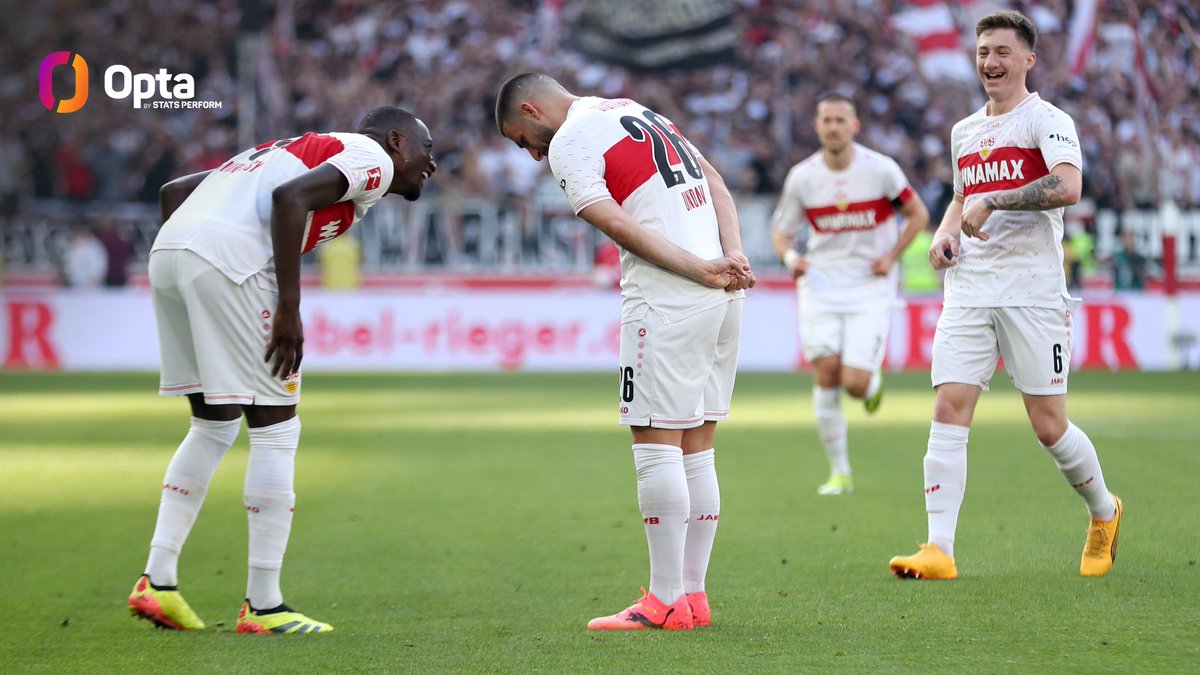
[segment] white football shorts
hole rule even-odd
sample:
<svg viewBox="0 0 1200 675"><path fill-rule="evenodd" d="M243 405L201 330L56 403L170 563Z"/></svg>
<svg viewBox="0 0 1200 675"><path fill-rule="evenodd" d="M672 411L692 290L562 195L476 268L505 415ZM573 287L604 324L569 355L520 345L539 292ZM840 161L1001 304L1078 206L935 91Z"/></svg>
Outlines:
<svg viewBox="0 0 1200 675"><path fill-rule="evenodd" d="M1007 307L974 308L944 307L938 322L933 343L931 376L933 387L946 383L960 383L980 386L985 392L1001 356L1005 369L1017 390L1030 395L1065 395L1072 354L1072 315L1065 303L1062 308Z"/></svg>
<svg viewBox="0 0 1200 675"><path fill-rule="evenodd" d="M160 395L175 396L203 393L205 403L212 405L249 405L280 406L298 404L300 397L300 377L298 373L285 380L270 375L271 364L264 362L278 296L272 281L262 271L238 285L194 252L181 250L154 250L149 261L149 275L158 329L161 361Z"/></svg>
<svg viewBox="0 0 1200 675"><path fill-rule="evenodd" d="M735 380L741 325L743 299L737 298L668 325L653 310L640 319L627 322L621 325L619 415L621 425L676 429L694 428L708 421L721 421L728 417Z"/></svg>
<svg viewBox="0 0 1200 675"><path fill-rule="evenodd" d="M810 363L824 357L840 355L842 365L870 372L878 371L884 359L893 306L889 304L887 307L869 309L852 313L834 312L800 307L800 339L805 359Z"/></svg>

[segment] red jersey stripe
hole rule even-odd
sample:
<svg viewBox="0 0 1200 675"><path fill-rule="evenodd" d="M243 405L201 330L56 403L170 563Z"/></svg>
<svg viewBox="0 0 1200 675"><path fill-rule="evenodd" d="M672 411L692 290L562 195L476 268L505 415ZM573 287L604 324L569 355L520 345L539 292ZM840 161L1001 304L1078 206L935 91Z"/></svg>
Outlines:
<svg viewBox="0 0 1200 675"><path fill-rule="evenodd" d="M834 233L842 231L872 229L892 216L894 212L891 202L884 197L872 200L848 203L842 209L837 205L809 208L804 211L814 231L824 233Z"/></svg>
<svg viewBox="0 0 1200 675"><path fill-rule="evenodd" d="M353 201L343 201L316 210L312 212L307 225L302 246L301 254L308 253L321 243L337 237L350 228L354 221L355 211Z"/></svg>
<svg viewBox="0 0 1200 675"><path fill-rule="evenodd" d="M303 162L307 168L311 169L316 167L330 157L340 152L345 148L342 142L331 136L310 132L305 134L286 146L285 149Z"/></svg>
<svg viewBox="0 0 1200 675"><path fill-rule="evenodd" d="M1049 174L1049 170L1039 148L1000 147L988 152L985 157L980 151L959 157L958 164L962 176L964 196L1018 188L1030 183Z"/></svg>
<svg viewBox="0 0 1200 675"><path fill-rule="evenodd" d="M629 195L658 172L652 157L651 143L648 138L642 142L626 137L604 152L605 170L604 177L611 195L618 204L623 204Z"/></svg>
<svg viewBox="0 0 1200 675"><path fill-rule="evenodd" d="M897 198L901 204L908 204L916 194L914 190L910 186L906 186L900 193Z"/></svg>

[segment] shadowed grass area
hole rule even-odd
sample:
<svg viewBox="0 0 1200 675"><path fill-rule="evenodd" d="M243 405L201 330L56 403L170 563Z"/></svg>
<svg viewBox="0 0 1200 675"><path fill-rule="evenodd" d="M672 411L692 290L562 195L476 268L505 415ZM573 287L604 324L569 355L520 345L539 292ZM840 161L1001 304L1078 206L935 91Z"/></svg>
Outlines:
<svg viewBox="0 0 1200 675"><path fill-rule="evenodd" d="M582 629L587 619L625 607L648 578L627 432L615 423L614 377L586 374L306 376L296 518L283 579L288 603L338 628L319 639L256 638L231 632L244 589L246 537L240 490L247 452L244 433L221 466L181 563L181 587L212 630L185 634L160 632L128 618L123 601L144 563L164 469L188 422L184 401L157 398L153 374L2 374L0 380L0 613L7 628L0 637L0 663L4 672L126 672L155 669L189 672L542 672L688 670L704 672L918 671L1195 672L1200 666L1196 477L1200 475L1200 379L1192 373L1072 375L1071 415L1097 444L1110 486L1127 501L1127 517L1115 570L1104 579L1082 579L1076 573L1088 515L1030 432L1018 395L1004 382L983 397L971 436L969 485L957 542L960 579L954 582L899 582L886 573L890 556L913 551L926 532L920 472L933 397L923 374L890 376L881 414L868 418L854 401L846 401L857 493L839 499L814 495L827 469L812 426L810 378L750 373L740 377L732 419L718 434L722 521L708 582L716 624L692 633L594 634Z"/></svg>

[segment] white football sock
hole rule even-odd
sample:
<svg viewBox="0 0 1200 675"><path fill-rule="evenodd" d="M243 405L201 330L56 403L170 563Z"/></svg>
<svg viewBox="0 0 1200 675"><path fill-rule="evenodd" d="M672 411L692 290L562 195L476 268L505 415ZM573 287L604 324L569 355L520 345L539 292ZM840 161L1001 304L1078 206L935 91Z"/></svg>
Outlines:
<svg viewBox="0 0 1200 675"><path fill-rule="evenodd" d="M208 486L219 463L236 438L240 429L241 420L215 421L192 417L188 433L177 449L164 475L160 505L145 572L156 586L174 586L178 584L178 558L206 496Z"/></svg>
<svg viewBox="0 0 1200 675"><path fill-rule="evenodd" d="M949 556L954 556L954 543L959 511L964 497L967 473L967 443L970 428L933 422L931 426L927 450L924 460L924 475L925 497L928 519L928 541L937 545L942 552Z"/></svg>
<svg viewBox="0 0 1200 675"><path fill-rule="evenodd" d="M848 456L847 423L841 407L839 388L825 388L816 386L812 389L817 429L830 466L831 473L849 476L851 472Z"/></svg>
<svg viewBox="0 0 1200 675"><path fill-rule="evenodd" d="M715 463L715 449L709 449L702 452L684 455L683 460L690 502L690 512L686 533L686 541L683 562L683 592L687 594L705 591L705 578L718 525L720 509L720 495Z"/></svg>
<svg viewBox="0 0 1200 675"><path fill-rule="evenodd" d="M674 604L683 593L683 561L687 532L690 501L681 448L663 444L634 444L633 449L636 469L639 507L642 514L648 543L650 563L650 592L667 605Z"/></svg>
<svg viewBox="0 0 1200 675"><path fill-rule="evenodd" d="M291 527L295 500L294 487L294 462L301 429L299 417L294 417L289 420L265 427L249 429L250 443L250 454L245 478L244 501L249 523L249 542L247 598L254 609L271 609L283 603L280 585L280 575Z"/></svg>
<svg viewBox="0 0 1200 675"><path fill-rule="evenodd" d="M1107 489L1096 451L1088 436L1070 421L1063 436L1052 446L1043 446L1053 457L1063 475L1071 486L1086 502L1091 518L1099 520L1111 520L1115 515L1115 505Z"/></svg>

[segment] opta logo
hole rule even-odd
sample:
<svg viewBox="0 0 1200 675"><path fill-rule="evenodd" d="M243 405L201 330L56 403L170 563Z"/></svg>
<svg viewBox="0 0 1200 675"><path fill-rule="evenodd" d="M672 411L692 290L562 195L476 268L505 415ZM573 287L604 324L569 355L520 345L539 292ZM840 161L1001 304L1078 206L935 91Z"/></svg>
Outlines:
<svg viewBox="0 0 1200 675"><path fill-rule="evenodd" d="M223 102L214 100L194 100L195 80L189 73L171 73L165 68L159 68L157 73L135 73L126 65L116 64L106 68L103 78L104 93L113 100L132 99L132 107L136 109L166 110L208 108L220 109ZM39 71L39 95L42 103L50 111L62 114L76 112L84 106L89 95L88 64L80 54L69 51L55 51L43 58ZM74 92L70 98L59 99L54 96L53 78L55 67L70 65L74 72L75 85Z"/></svg>
<svg viewBox="0 0 1200 675"><path fill-rule="evenodd" d="M80 54L66 51L58 51L48 54L42 61L39 70L39 96L42 103L47 110L61 114L73 113L81 109L88 99L89 90L87 62ZM70 65L73 70L75 79L73 94L69 98L59 99L55 97L53 87L53 72L56 67Z"/></svg>

